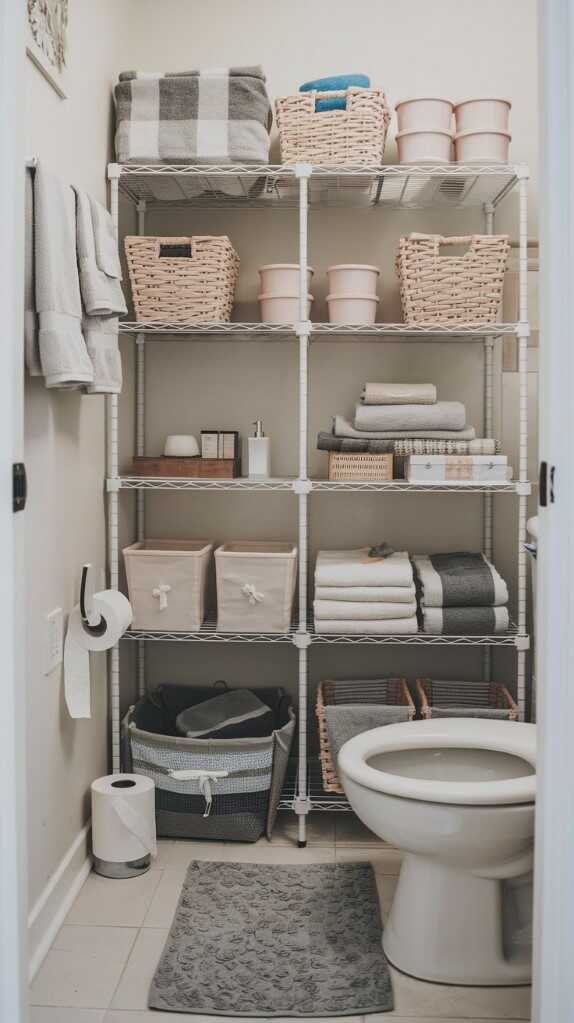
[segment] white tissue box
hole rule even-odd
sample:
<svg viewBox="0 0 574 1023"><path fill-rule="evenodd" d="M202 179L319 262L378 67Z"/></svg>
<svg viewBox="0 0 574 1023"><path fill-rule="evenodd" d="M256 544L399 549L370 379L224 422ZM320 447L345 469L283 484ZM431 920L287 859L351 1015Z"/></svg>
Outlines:
<svg viewBox="0 0 574 1023"><path fill-rule="evenodd" d="M406 467L406 477L409 482L453 482L458 481L481 482L505 482L512 478L512 469L508 465L507 455L414 455L408 457Z"/></svg>

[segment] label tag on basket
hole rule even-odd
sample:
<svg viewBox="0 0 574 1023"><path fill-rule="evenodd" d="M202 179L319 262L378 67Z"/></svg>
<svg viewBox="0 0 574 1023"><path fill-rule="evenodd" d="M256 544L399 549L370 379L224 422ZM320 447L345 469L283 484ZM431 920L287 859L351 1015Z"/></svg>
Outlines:
<svg viewBox="0 0 574 1023"><path fill-rule="evenodd" d="M162 258L168 257L173 258L192 258L192 248L190 244L160 244L159 257Z"/></svg>

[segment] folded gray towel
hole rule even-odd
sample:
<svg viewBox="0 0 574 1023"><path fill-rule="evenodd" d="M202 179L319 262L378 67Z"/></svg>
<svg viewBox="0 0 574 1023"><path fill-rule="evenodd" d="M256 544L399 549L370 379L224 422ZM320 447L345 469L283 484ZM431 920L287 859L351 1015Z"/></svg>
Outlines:
<svg viewBox="0 0 574 1023"><path fill-rule="evenodd" d="M487 707L483 708L455 707L432 707L432 718L462 718L469 717L508 720L510 716L510 712L508 709Z"/></svg>
<svg viewBox="0 0 574 1023"><path fill-rule="evenodd" d="M342 705L326 706L325 711L325 718L332 761L336 767L338 754L345 743L355 736L374 728L394 723L409 721L409 711L408 707L373 705Z"/></svg>
<svg viewBox="0 0 574 1023"><path fill-rule="evenodd" d="M431 384L379 383L373 382L364 384L361 398L362 404L373 405L424 404L434 404L437 400L437 394L435 385Z"/></svg>
<svg viewBox="0 0 574 1023"><path fill-rule="evenodd" d="M338 414L334 417L333 430L334 435L339 437L369 440L396 440L413 439L459 441L469 441L476 439L476 432L474 427L468 426L460 430L407 430L375 431L358 430L343 416Z"/></svg>
<svg viewBox="0 0 574 1023"><path fill-rule="evenodd" d="M337 437L332 433L322 431L318 434L317 443L317 449L327 451L366 453L378 454L383 453L393 453L395 446L395 442L388 440L364 440L352 438L343 438Z"/></svg>
<svg viewBox="0 0 574 1023"><path fill-rule="evenodd" d="M505 605L508 601L508 587L496 569L482 553L462 552L448 552L434 555L414 555L413 559L418 579L422 589L421 603L425 608L458 607L476 606L480 607Z"/></svg>
<svg viewBox="0 0 574 1023"><path fill-rule="evenodd" d="M492 606L485 607L471 606L462 607L422 607L423 630L426 634L437 635L492 635L507 632L509 625L509 617L507 608Z"/></svg>
<svg viewBox="0 0 574 1023"><path fill-rule="evenodd" d="M229 691L186 709L179 713L176 719L176 728L179 734L196 739L250 738L270 735L273 730L273 711L257 697L255 693L247 689L241 689Z"/></svg>
<svg viewBox="0 0 574 1023"><path fill-rule="evenodd" d="M359 431L432 430L462 430L466 423L466 408L461 402L440 401L433 404L406 404L392 405L356 404L354 426Z"/></svg>

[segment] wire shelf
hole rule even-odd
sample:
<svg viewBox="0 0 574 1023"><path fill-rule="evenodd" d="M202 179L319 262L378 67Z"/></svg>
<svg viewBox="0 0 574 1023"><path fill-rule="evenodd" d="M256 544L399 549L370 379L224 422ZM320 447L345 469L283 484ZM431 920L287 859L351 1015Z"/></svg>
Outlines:
<svg viewBox="0 0 574 1023"><path fill-rule="evenodd" d="M292 643L293 633L264 633L218 632L216 615L212 614L207 616L200 630L193 632L150 631L146 630L130 629L124 634L124 638L131 640L158 642L196 642L260 644L265 643Z"/></svg>
<svg viewBox="0 0 574 1023"><path fill-rule="evenodd" d="M474 165L446 164L442 165L393 165L369 167L314 166L309 181L308 195L310 208L348 206L398 208L459 208L489 204L496 207L514 187L523 172L521 167L497 164ZM297 209L299 204L299 182L294 165L245 165L125 164L110 166L110 177L119 174L119 188L134 202L144 201L149 205L163 204L201 208L274 208Z"/></svg>
<svg viewBox="0 0 574 1023"><path fill-rule="evenodd" d="M164 340L168 337L172 339L199 341L208 339L214 341L237 341L250 342L261 341L292 342L296 340L299 332L307 329L313 342L358 340L377 342L394 340L447 342L452 341L481 341L485 338L495 338L508 335L516 336L518 327L516 323L490 323L453 326L439 323L425 326L409 325L402 323L350 324L323 322L310 322L306 324L279 324L264 322L231 322L204 324L176 323L166 321L124 321L120 323L121 334L145 335L145 340Z"/></svg>
<svg viewBox="0 0 574 1023"><path fill-rule="evenodd" d="M518 641L522 641L525 637L520 635L515 624L511 623L508 631L504 633L484 636L476 635L431 635L421 631L410 635L321 634L316 632L312 613L309 613L308 628L313 644L326 644L375 645L438 646L489 647L500 646L513 647L518 645Z"/></svg>
<svg viewBox="0 0 574 1023"><path fill-rule="evenodd" d="M322 777L318 753L311 755L307 763L307 773L308 793L311 803L311 810L323 810L329 812L353 812L346 796L325 792L322 785ZM290 758L278 810L293 810L293 803L298 794L297 758Z"/></svg>
<svg viewBox="0 0 574 1023"><path fill-rule="evenodd" d="M258 492L293 492L293 478L271 478L263 480L256 480L248 478L219 479L213 478L159 477L129 476L121 476L119 480L119 485L122 490L187 491Z"/></svg>
<svg viewBox="0 0 574 1023"><path fill-rule="evenodd" d="M325 479L312 480L312 492L343 493L354 492L358 493L367 492L426 494L499 494L516 494L518 485L516 481L489 482L465 481L454 481L446 482L442 481L418 483L404 480L397 480L376 482L366 481L332 481ZM521 489L525 484L520 484Z"/></svg>

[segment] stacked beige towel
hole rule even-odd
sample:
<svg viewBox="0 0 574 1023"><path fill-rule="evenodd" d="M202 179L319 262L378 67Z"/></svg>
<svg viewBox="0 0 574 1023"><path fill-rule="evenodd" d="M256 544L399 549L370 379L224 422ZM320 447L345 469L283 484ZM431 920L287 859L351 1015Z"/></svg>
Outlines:
<svg viewBox="0 0 574 1023"><path fill-rule="evenodd" d="M315 570L315 587L314 614L316 632L326 634L365 634L382 635L411 634L417 632L416 599L412 567L407 552L393 553L385 557L370 557L369 547L352 550L319 552Z"/></svg>

